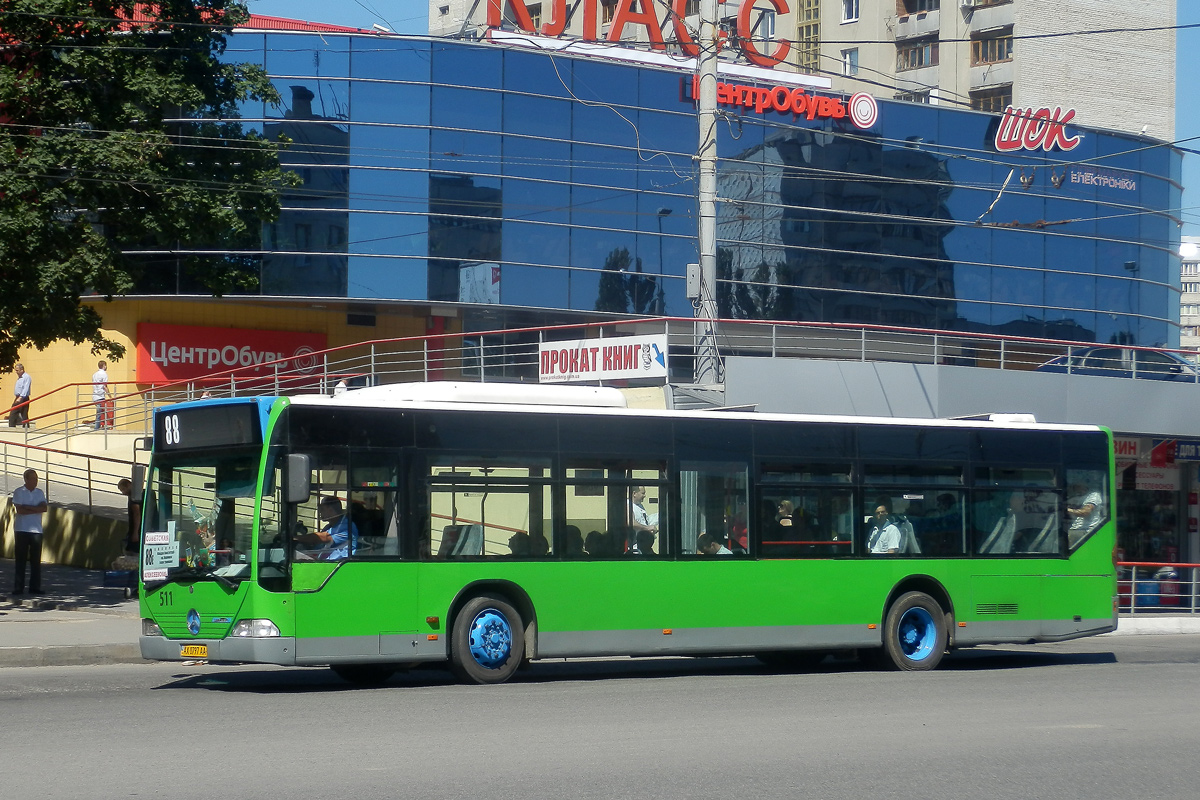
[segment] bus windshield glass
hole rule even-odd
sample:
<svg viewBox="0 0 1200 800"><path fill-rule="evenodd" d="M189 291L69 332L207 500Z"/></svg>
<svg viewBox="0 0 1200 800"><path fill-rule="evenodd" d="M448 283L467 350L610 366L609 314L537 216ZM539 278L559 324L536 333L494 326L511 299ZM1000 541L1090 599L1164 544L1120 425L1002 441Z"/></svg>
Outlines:
<svg viewBox="0 0 1200 800"><path fill-rule="evenodd" d="M260 451L256 448L237 448L197 453L176 452L158 459L151 470L142 558L143 580L149 583L182 579L210 579L228 583L250 577L255 496L259 478Z"/></svg>

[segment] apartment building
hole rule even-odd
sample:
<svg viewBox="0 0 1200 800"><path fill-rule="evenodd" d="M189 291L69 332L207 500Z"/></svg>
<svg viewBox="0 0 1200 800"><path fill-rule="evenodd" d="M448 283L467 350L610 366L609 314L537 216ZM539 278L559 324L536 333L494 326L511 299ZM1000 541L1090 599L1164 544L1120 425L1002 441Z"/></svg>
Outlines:
<svg viewBox="0 0 1200 800"><path fill-rule="evenodd" d="M950 104L997 113L1009 105L1020 108L1073 108L1080 124L1137 133L1168 141L1174 138L1175 57L1175 0L1130 0L1118 4L1107 0L824 0L822 63L838 62L842 71L834 86L844 91L866 91L921 103Z"/></svg>
<svg viewBox="0 0 1200 800"><path fill-rule="evenodd" d="M1180 348L1200 350L1200 236L1183 236L1180 249L1181 263L1180 330Z"/></svg>

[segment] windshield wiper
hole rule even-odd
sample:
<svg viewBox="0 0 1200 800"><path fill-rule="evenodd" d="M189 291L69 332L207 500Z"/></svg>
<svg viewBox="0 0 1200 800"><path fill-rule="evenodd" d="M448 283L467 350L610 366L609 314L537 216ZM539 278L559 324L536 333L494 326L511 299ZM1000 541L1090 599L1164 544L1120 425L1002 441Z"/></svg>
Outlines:
<svg viewBox="0 0 1200 800"><path fill-rule="evenodd" d="M199 580L204 580L211 579L232 590L237 588L238 584L224 576L213 572L204 572L195 567L178 567L173 570L169 577L173 578L181 576L186 577L194 577Z"/></svg>

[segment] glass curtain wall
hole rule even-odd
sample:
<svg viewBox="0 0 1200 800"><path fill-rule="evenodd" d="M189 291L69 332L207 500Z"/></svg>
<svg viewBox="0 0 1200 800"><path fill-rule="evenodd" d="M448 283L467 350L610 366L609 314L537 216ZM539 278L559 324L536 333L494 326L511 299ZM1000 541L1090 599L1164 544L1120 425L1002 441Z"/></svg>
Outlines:
<svg viewBox="0 0 1200 800"><path fill-rule="evenodd" d="M264 231L260 290L263 294L411 300L633 314L693 315L683 287L686 264L698 261L694 154L698 130L688 74L625 64L481 44L382 37L274 33L232 35L228 57L264 64L283 98L278 107L242 109L248 124L293 141L283 160L303 181L285 195L283 215ZM1129 136L1087 130L1070 153L1000 154L993 147L998 115L880 100L879 123L864 132L848 122L725 106L718 139L718 302L722 317L856 322L1147 345L1178 344L1175 244L1180 152Z"/></svg>

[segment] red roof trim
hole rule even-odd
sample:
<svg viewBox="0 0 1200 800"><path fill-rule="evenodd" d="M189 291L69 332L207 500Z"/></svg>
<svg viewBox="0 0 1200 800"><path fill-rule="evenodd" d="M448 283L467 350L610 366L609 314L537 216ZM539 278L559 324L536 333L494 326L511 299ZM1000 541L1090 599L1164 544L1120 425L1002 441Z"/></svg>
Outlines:
<svg viewBox="0 0 1200 800"><path fill-rule="evenodd" d="M376 33L365 29L322 23L312 22L254 14L250 14L250 20L236 27L241 30L277 30L338 33Z"/></svg>

